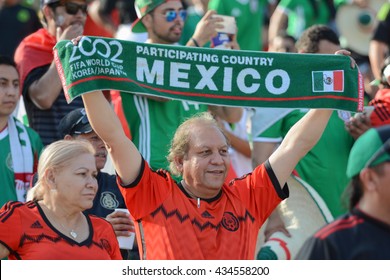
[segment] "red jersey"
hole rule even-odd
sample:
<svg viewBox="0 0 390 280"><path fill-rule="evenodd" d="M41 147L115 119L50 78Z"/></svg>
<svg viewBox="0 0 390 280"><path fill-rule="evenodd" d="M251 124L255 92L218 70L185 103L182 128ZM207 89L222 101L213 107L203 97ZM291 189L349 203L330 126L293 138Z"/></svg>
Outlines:
<svg viewBox="0 0 390 280"><path fill-rule="evenodd" d="M4 205L0 211L0 243L4 245L10 252L9 259L46 260L73 260L122 259L120 252L118 243L113 229L110 223L103 219L92 215L86 215L89 227L89 235L87 239L79 243L63 234L54 227L49 221L40 207L36 202L29 202L25 203L17 202L9 202Z"/></svg>
<svg viewBox="0 0 390 280"><path fill-rule="evenodd" d="M370 115L370 120L373 127L377 127L382 125L386 125L390 124L390 89L386 88L385 89L381 89L376 93L375 98L370 101L368 105L374 106L374 110Z"/></svg>
<svg viewBox="0 0 390 280"><path fill-rule="evenodd" d="M137 222L136 230L141 259L254 259L256 243L259 229L281 200L288 197L288 187L281 188L268 162L256 168L252 173L231 181L229 185L224 184L219 194L211 199L194 199L189 197L181 185L174 181L168 172L164 171L155 172L150 169L147 163L143 161L141 171L134 183L120 188L126 203L133 217Z"/></svg>

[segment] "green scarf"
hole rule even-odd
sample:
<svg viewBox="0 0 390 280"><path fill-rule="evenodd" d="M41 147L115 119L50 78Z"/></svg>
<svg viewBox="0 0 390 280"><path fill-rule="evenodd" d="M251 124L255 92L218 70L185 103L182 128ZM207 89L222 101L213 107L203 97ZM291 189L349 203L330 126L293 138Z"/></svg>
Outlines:
<svg viewBox="0 0 390 280"><path fill-rule="evenodd" d="M351 62L349 57L341 55L295 54L213 49L139 43L108 38L84 37L76 47L69 41L60 41L55 47L54 51L56 64L68 102L81 94L97 90L113 89L133 93L150 95L217 105L256 107L305 108L331 108L352 111L362 111L364 94L362 77L358 69L350 67Z"/></svg>

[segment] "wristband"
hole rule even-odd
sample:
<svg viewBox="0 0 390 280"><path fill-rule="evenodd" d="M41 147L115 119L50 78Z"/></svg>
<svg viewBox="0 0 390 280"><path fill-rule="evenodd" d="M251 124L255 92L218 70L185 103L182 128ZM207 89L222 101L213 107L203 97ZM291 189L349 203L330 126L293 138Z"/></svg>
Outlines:
<svg viewBox="0 0 390 280"><path fill-rule="evenodd" d="M200 46L196 40L192 37L191 38L192 43L193 42L196 47L200 47Z"/></svg>

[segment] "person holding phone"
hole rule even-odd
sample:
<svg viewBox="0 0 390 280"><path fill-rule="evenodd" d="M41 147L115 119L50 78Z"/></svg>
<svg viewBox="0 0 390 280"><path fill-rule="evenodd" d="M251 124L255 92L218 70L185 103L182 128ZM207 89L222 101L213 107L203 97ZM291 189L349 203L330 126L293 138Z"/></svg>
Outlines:
<svg viewBox="0 0 390 280"><path fill-rule="evenodd" d="M41 0L41 9L43 16L43 20L44 28L40 29L23 40L18 47L15 53L15 59L20 75L20 91L23 96L25 104L30 127L37 131L41 138L44 146L62 138L58 129L58 125L61 119L69 112L77 108L84 107L80 98L68 106L64 96L61 83L56 69L52 50L55 44L61 40L71 39L83 34L84 26L86 20L87 10L87 4L85 0Z"/></svg>

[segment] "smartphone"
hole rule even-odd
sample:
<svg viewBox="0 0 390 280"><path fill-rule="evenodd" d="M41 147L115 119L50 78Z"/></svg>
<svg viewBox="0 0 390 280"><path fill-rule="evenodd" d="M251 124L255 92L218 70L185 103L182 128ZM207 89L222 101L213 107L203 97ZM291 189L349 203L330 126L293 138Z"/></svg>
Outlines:
<svg viewBox="0 0 390 280"><path fill-rule="evenodd" d="M369 117L370 115L373 111L375 107L373 106L364 106L363 112L359 112L354 115L354 118L362 118L364 116Z"/></svg>
<svg viewBox="0 0 390 280"><path fill-rule="evenodd" d="M65 20L64 16L60 15L59 14L56 18L56 23L57 27L62 27L63 23L64 25Z"/></svg>
<svg viewBox="0 0 390 280"><path fill-rule="evenodd" d="M220 33L235 34L236 34L237 30L235 17L229 16L219 15L215 15L215 17L222 18L223 20L224 21L220 23L224 26L221 28L217 28L216 31Z"/></svg>
<svg viewBox="0 0 390 280"><path fill-rule="evenodd" d="M364 106L363 112L366 113L367 117L368 116L372 113L375 108L374 106Z"/></svg>

